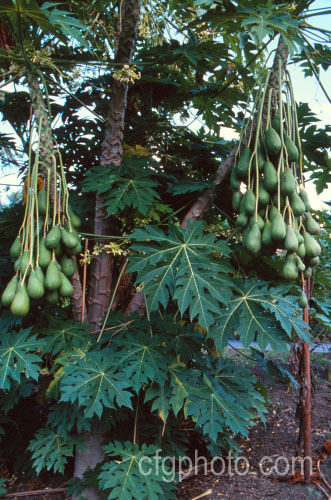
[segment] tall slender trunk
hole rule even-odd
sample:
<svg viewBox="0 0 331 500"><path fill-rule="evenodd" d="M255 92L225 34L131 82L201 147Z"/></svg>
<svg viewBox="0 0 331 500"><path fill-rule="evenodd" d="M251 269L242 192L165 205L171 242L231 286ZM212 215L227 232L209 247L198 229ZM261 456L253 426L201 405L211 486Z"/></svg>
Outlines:
<svg viewBox="0 0 331 500"><path fill-rule="evenodd" d="M113 79L112 82L110 106L105 125L105 134L101 152L101 163L106 169L108 165L120 165L122 160L124 129L127 100L128 83ZM112 282L113 261L110 254L103 251L91 261L87 298L88 308L88 320L92 331L98 329L109 305ZM131 62L135 47L140 6L140 0L124 0L121 9L122 14L119 20L118 38L116 44L115 62L124 65ZM92 468L104 458L102 447L104 443L104 438L96 422L92 427L91 433L83 436L87 445L87 449L77 452L75 459L75 477L82 477L88 467ZM107 235L110 231L110 224L100 195L97 192L95 207L94 231L95 235ZM89 500L97 500L98 492L91 487L81 493Z"/></svg>

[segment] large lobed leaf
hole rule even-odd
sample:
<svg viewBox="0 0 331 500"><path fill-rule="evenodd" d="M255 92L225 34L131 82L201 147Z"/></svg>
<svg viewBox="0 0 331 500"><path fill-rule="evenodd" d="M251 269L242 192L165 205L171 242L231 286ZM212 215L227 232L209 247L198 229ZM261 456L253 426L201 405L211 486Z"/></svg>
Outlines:
<svg viewBox="0 0 331 500"><path fill-rule="evenodd" d="M220 312L220 303L226 305L230 302L232 281L228 276L233 270L228 261L224 256L228 256L230 252L224 241L215 241L215 234L203 234L203 223L199 222L189 223L186 230L170 223L167 234L157 227L147 226L143 229L136 230L131 236L136 242L130 248L138 253L131 258L128 272L138 272L137 282L145 282L144 291L147 298L147 305L150 312L159 308L160 303L165 309L171 296L176 300L181 314L189 310L191 320L198 318L199 324L207 330L214 322L214 315Z"/></svg>
<svg viewBox="0 0 331 500"><path fill-rule="evenodd" d="M85 359L78 359L75 365L69 365L64 367L64 374L60 382L61 388L61 397L60 401L75 403L84 408L84 417L91 417L95 414L100 418L104 407L112 408L116 408L115 403L118 407L125 406L132 409L131 400L132 394L126 389L132 385L121 372L115 373L111 355L110 357L105 350L104 354L97 352L87 353Z"/></svg>
<svg viewBox="0 0 331 500"><path fill-rule="evenodd" d="M90 169L83 184L85 192L99 191L103 199L106 210L108 215L116 214L126 208L133 208L146 217L148 211L160 197L154 188L158 187L158 183L152 179L152 175L156 173L157 164L146 158L137 158L128 160L120 167L112 165L106 167L102 166L97 166Z"/></svg>
<svg viewBox="0 0 331 500"><path fill-rule="evenodd" d="M171 357L169 358L164 351L164 340L158 335L151 337L150 333L146 331L115 338L113 342L113 347L118 349L115 358L115 363L118 359L118 367L123 373L124 380L129 380L134 390L138 392L143 384L147 384L152 381L156 381L161 385L167 377L167 373L168 365L171 361Z"/></svg>
<svg viewBox="0 0 331 500"><path fill-rule="evenodd" d="M84 349L90 340L89 328L87 324L70 320L63 320L57 317L53 317L50 321L46 328L41 330L41 333L47 341L44 350L45 353L52 353L54 356L62 351L68 351L69 349L76 348Z"/></svg>
<svg viewBox="0 0 331 500"><path fill-rule="evenodd" d="M108 496L108 500L114 499L119 500L144 500L146 497L149 500L171 500L174 496L174 476L173 471L165 466L161 467L160 461L161 457L157 459L156 454L158 447L153 445L148 446L144 443L141 447L130 442L121 443L116 441L104 447L106 454L113 459L102 466L102 471L98 477L100 486L103 490L107 490Z"/></svg>
<svg viewBox="0 0 331 500"><path fill-rule="evenodd" d="M32 451L32 458L34 467L38 475L41 470L45 468L48 470L52 469L56 472L63 473L65 466L67 463L67 457L73 456L75 447L82 447L82 445L77 438L61 435L48 427L44 428L41 428L35 435L33 440L31 440L27 450Z"/></svg>
<svg viewBox="0 0 331 500"><path fill-rule="evenodd" d="M44 347L45 343L43 339L38 339L36 335L31 335L31 327L26 329L22 329L18 332L2 331L0 338L0 389L9 390L13 382L20 383L22 376L36 380L39 378L40 364L42 361L40 357L36 352Z"/></svg>
<svg viewBox="0 0 331 500"><path fill-rule="evenodd" d="M235 334L239 334L244 347L248 347L255 339L263 351L269 343L273 350L286 350L291 340L293 332L308 342L311 338L307 329L307 324L303 321L301 312L297 307L297 297L288 295L290 286L284 285L272 288L269 283L246 280L238 280L236 290L227 309L222 312L216 319L216 324L208 333L208 337L213 337L217 348L221 351L226 347L229 339L235 338Z"/></svg>

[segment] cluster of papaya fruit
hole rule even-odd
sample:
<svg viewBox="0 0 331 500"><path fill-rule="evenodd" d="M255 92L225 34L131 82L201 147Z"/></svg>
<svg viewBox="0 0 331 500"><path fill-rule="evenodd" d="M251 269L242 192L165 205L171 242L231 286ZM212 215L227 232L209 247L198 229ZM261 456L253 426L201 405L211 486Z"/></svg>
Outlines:
<svg viewBox="0 0 331 500"><path fill-rule="evenodd" d="M254 254L271 255L282 255L282 277L287 280L295 280L300 276L303 285L304 278L311 275L313 267L319 264L321 248L315 237L320 231L319 223L313 218L307 193L304 188L302 169L303 158L298 130L295 104L291 90L283 90L282 85L288 83L279 78L279 93L273 89L269 90L268 112L266 124L262 127L262 113L266 108L265 101L267 89L260 93L256 111L257 121L255 141L252 132L247 135L247 128L242 133L235 165L231 171L230 186L233 192L232 199L232 207L237 214L236 225L242 233L242 240L244 247ZM307 299L303 289L299 301L301 307L307 307ZM287 100L283 99L286 94Z"/></svg>
<svg viewBox="0 0 331 500"><path fill-rule="evenodd" d="M31 175L29 186L24 220L18 235L10 248L10 255L14 261L14 268L15 274L6 287L2 295L2 304L11 308L12 313L19 316L25 316L30 310L30 299L44 299L51 304L56 304L60 297L72 297L74 290L70 278L75 274L75 263L71 256L77 255L83 250L78 230L80 226L80 220L68 203L67 191L56 189L55 193L55 200L50 198L50 189L43 189L38 192ZM48 215L52 212L52 218Z"/></svg>

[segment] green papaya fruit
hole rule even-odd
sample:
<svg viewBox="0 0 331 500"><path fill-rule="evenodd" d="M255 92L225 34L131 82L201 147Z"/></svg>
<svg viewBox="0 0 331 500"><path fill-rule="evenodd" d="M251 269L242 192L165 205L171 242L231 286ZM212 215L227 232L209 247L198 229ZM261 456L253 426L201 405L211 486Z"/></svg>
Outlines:
<svg viewBox="0 0 331 500"><path fill-rule="evenodd" d="M280 134L280 118L279 114L275 114L272 119L271 121L271 125L273 129L275 129L278 134ZM284 122L283 124L283 132L285 135L286 131L286 128Z"/></svg>
<svg viewBox="0 0 331 500"><path fill-rule="evenodd" d="M282 216L280 213L276 213L271 220L271 236L274 241L280 241L284 239L286 235L286 226Z"/></svg>
<svg viewBox="0 0 331 500"><path fill-rule="evenodd" d="M245 212L241 212L238 216L236 222L236 224L238 228L242 228L246 226L248 222L248 217L246 213Z"/></svg>
<svg viewBox="0 0 331 500"><path fill-rule="evenodd" d="M250 223L249 225L248 223L244 229L243 228L242 235L242 243L245 248L246 248L246 245L247 237L250 231L251 227Z"/></svg>
<svg viewBox="0 0 331 500"><path fill-rule="evenodd" d="M281 149L282 145L282 142L280 137L276 131L276 130L271 127L266 130L264 139L264 143L265 149L269 155L275 155L279 153Z"/></svg>
<svg viewBox="0 0 331 500"><path fill-rule="evenodd" d="M68 213L72 227L76 229L78 229L81 225L81 221L80 219L74 211L69 204L68 205L67 210L68 208Z"/></svg>
<svg viewBox="0 0 331 500"><path fill-rule="evenodd" d="M296 257L294 254L290 253L286 256L285 262L283 266L282 272L283 276L286 280L294 280L298 278L298 271L296 265Z"/></svg>
<svg viewBox="0 0 331 500"><path fill-rule="evenodd" d="M320 226L316 220L314 219L313 218L309 212L307 212L305 216L305 222L304 222L306 230L307 231L311 234L313 235L317 235L320 231Z"/></svg>
<svg viewBox="0 0 331 500"><path fill-rule="evenodd" d="M318 256L310 258L309 258L307 262L307 263L310 267L314 267L320 264L320 260Z"/></svg>
<svg viewBox="0 0 331 500"><path fill-rule="evenodd" d="M61 239L61 232L60 227L56 224L49 232L46 237L45 244L48 249L53 249L57 246Z"/></svg>
<svg viewBox="0 0 331 500"><path fill-rule="evenodd" d="M306 267L304 263L303 263L301 259L297 254L296 258L296 262L297 268L299 272L303 272L304 271Z"/></svg>
<svg viewBox="0 0 331 500"><path fill-rule="evenodd" d="M236 167L233 167L231 171L230 178L230 186L232 190L238 190L240 187L241 182L238 176ZM66 225L65 226L66 228Z"/></svg>
<svg viewBox="0 0 331 500"><path fill-rule="evenodd" d="M70 228L68 221L65 221L64 225L63 226L66 230L72 234L77 240L77 243L80 239L80 236L78 232L75 228L71 227L71 231Z"/></svg>
<svg viewBox="0 0 331 500"><path fill-rule="evenodd" d="M251 252L255 254L256 254L260 251L261 247L261 232L259 227L257 223L254 223L250 230L249 230L245 244L246 248Z"/></svg>
<svg viewBox="0 0 331 500"><path fill-rule="evenodd" d="M48 290L52 291L56 290L60 287L61 283L61 278L59 269L57 263L53 259L49 264L47 268L45 280L45 286Z"/></svg>
<svg viewBox="0 0 331 500"><path fill-rule="evenodd" d="M289 251L294 252L298 251L298 242L297 237L294 230L291 226L287 226L286 234L284 242L284 248Z"/></svg>
<svg viewBox="0 0 331 500"><path fill-rule="evenodd" d="M294 191L290 196L290 204L293 212L295 216L300 216L304 214L305 210L305 206L299 195Z"/></svg>
<svg viewBox="0 0 331 500"><path fill-rule="evenodd" d="M270 200L270 195L268 191L265 188L262 182L262 181L259 182L258 199L259 205L263 205L263 206L268 204Z"/></svg>
<svg viewBox="0 0 331 500"><path fill-rule="evenodd" d="M273 205L269 205L269 220L271 221L274 215L278 213L277 207Z"/></svg>
<svg viewBox="0 0 331 500"><path fill-rule="evenodd" d="M54 290L54 291L47 293L45 296L46 301L50 304L53 305L57 304L59 300L59 295L58 290Z"/></svg>
<svg viewBox="0 0 331 500"><path fill-rule="evenodd" d="M55 259L54 261L59 271L62 271L62 268L59 262Z"/></svg>
<svg viewBox="0 0 331 500"><path fill-rule="evenodd" d="M312 268L310 267L306 267L306 268L304 272L304 277L307 278L311 277L312 275Z"/></svg>
<svg viewBox="0 0 331 500"><path fill-rule="evenodd" d="M20 271L23 276L26 270L26 274L28 277L31 271L31 266L29 265L30 259L30 254L29 250L26 250L21 257L20 264Z"/></svg>
<svg viewBox="0 0 331 500"><path fill-rule="evenodd" d="M304 239L302 235L299 230L295 228L295 232L298 240L299 245L302 245L300 244L304 243Z"/></svg>
<svg viewBox="0 0 331 500"><path fill-rule="evenodd" d="M258 213L262 219L264 219L266 214L266 208L265 206L261 206L258 211Z"/></svg>
<svg viewBox="0 0 331 500"><path fill-rule="evenodd" d="M47 268L49 264L51 261L52 256L52 252L46 247L46 238L44 237L40 240L39 251L39 265L43 268Z"/></svg>
<svg viewBox="0 0 331 500"><path fill-rule="evenodd" d="M308 258L312 258L317 257L319 256L321 252L321 248L319 244L311 234L306 231L303 236L304 236L304 241L306 253L306 255L304 255Z"/></svg>
<svg viewBox="0 0 331 500"><path fill-rule="evenodd" d="M283 196L281 194L279 198L280 200L280 209L284 208L285 206L285 200ZM274 194L272 198L272 200L275 206L278 207L278 194Z"/></svg>
<svg viewBox="0 0 331 500"><path fill-rule="evenodd" d="M21 316L22 317L27 315L29 311L30 305L30 301L28 293L25 284L19 284L17 290L13 299L11 303L11 312L15 315Z"/></svg>
<svg viewBox="0 0 331 500"><path fill-rule="evenodd" d="M243 195L240 201L239 209L239 213L245 213L245 198Z"/></svg>
<svg viewBox="0 0 331 500"><path fill-rule="evenodd" d="M71 250L75 248L78 245L79 239L77 239L75 235L71 230L71 232L64 228L62 228L61 231L61 236L63 244L67 249Z"/></svg>
<svg viewBox="0 0 331 500"><path fill-rule="evenodd" d="M37 197L38 211L39 215L43 215L42 216L46 214L47 200L47 191L45 190L40 190L38 193Z"/></svg>
<svg viewBox="0 0 331 500"><path fill-rule="evenodd" d="M296 189L296 181L291 169L287 166L281 174L280 179L280 185L281 193L286 196L290 196Z"/></svg>
<svg viewBox="0 0 331 500"><path fill-rule="evenodd" d="M254 192L250 189L248 189L244 195L244 206L245 212L249 215L254 213L255 209L256 202L256 198Z"/></svg>
<svg viewBox="0 0 331 500"><path fill-rule="evenodd" d="M242 197L242 193L239 191L234 191L232 197L232 207L235 212L239 212L240 204Z"/></svg>
<svg viewBox="0 0 331 500"><path fill-rule="evenodd" d="M3 306L10 306L13 300L15 295L18 282L18 277L15 275L9 282L6 287L2 295L2 302Z"/></svg>
<svg viewBox="0 0 331 500"><path fill-rule="evenodd" d="M264 225L263 231L262 234L262 245L265 246L272 246L273 244L273 240L271 236L271 222L267 220Z"/></svg>
<svg viewBox="0 0 331 500"><path fill-rule="evenodd" d="M297 147L290 137L287 134L284 141L288 157L288 159L290 162L294 162L298 161L299 157L299 152Z"/></svg>
<svg viewBox="0 0 331 500"><path fill-rule="evenodd" d="M297 254L301 259L305 257L305 254L306 252L304 243L300 243L297 252Z"/></svg>
<svg viewBox="0 0 331 500"><path fill-rule="evenodd" d="M279 135L280 133L280 118L279 114L275 114L272 119L271 122L272 127Z"/></svg>
<svg viewBox="0 0 331 500"><path fill-rule="evenodd" d="M37 275L40 282L41 281L44 285L45 279L45 277L43 272L41 268L42 267L36 266L35 269Z"/></svg>
<svg viewBox="0 0 331 500"><path fill-rule="evenodd" d="M270 161L266 161L264 165L264 178L263 183L265 188L268 192L272 192L276 190L278 182L277 173L277 172L274 166Z"/></svg>
<svg viewBox="0 0 331 500"><path fill-rule="evenodd" d="M63 255L60 262L63 274L69 278L73 276L75 272L75 264L72 258L65 255Z"/></svg>
<svg viewBox="0 0 331 500"><path fill-rule="evenodd" d="M255 220L255 214L254 214L250 217L249 222L250 226L252 226L256 223L255 222L258 224L260 231L262 231L264 227L264 221L260 215L258 213L257 218L256 222Z"/></svg>
<svg viewBox="0 0 331 500"><path fill-rule="evenodd" d="M20 266L21 258L22 256L20 255L16 260L14 264L14 269L15 273L19 268Z"/></svg>
<svg viewBox="0 0 331 500"><path fill-rule="evenodd" d="M302 291L302 292L299 299L299 306L302 308L307 308L308 306L308 301L306 295L304 291Z"/></svg>
<svg viewBox="0 0 331 500"><path fill-rule="evenodd" d="M21 253L21 249L22 243L20 236L17 236L10 248L10 255L13 259L17 259L19 257Z"/></svg>
<svg viewBox="0 0 331 500"><path fill-rule="evenodd" d="M299 194L299 195L305 206L306 211L310 212L311 208L309 200L307 193L304 189L300 189Z"/></svg>
<svg viewBox="0 0 331 500"><path fill-rule="evenodd" d="M73 295L74 291L73 285L71 283L67 277L62 273L60 273L61 279L61 284L59 290L60 295L63 297L70 297Z"/></svg>
<svg viewBox="0 0 331 500"><path fill-rule="evenodd" d="M82 251L82 244L80 239L79 238L77 245L72 249L71 250L67 249L68 253L72 255L77 255L81 253Z"/></svg>
<svg viewBox="0 0 331 500"><path fill-rule="evenodd" d="M30 297L30 298L35 299L39 299L43 296L45 291L44 287L44 283L39 279L38 273L34 270L32 270L29 278L28 283L27 290Z"/></svg>
<svg viewBox="0 0 331 500"><path fill-rule="evenodd" d="M245 147L242 152L238 161L236 165L236 172L239 179L243 179L247 177L248 173L251 152L250 148L246 147Z"/></svg>
<svg viewBox="0 0 331 500"><path fill-rule="evenodd" d="M54 249L54 253L57 258L59 258L63 253L63 248L62 241L60 240L56 247Z"/></svg>
<svg viewBox="0 0 331 500"><path fill-rule="evenodd" d="M256 153L256 159L258 166L258 170L261 171L263 170L264 164L266 160L261 145L258 145Z"/></svg>

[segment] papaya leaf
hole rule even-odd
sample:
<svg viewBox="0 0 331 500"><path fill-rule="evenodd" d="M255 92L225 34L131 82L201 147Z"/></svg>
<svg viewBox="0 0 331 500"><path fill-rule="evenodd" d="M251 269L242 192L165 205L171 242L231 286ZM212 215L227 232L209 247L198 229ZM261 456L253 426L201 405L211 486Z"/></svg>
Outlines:
<svg viewBox="0 0 331 500"><path fill-rule="evenodd" d="M228 339L234 339L235 333L240 334L241 341L246 349L255 339L263 351L269 344L273 350L286 350L291 339L292 329L300 337L309 342L310 337L306 325L300 316L300 311L296 308L297 297L288 296L289 287L284 285L272 288L267 282L237 280L237 288L230 305L216 320L216 324L207 335L213 337L217 348L221 351L227 345Z"/></svg>
<svg viewBox="0 0 331 500"><path fill-rule="evenodd" d="M105 452L112 460L104 464L98 477L100 489L107 490L108 500L116 499L119 500L143 500L147 497L150 500L157 500L161 499L170 500L174 497L175 486L174 485L174 471L165 465L160 466L159 462L161 457L157 456L158 446L142 444L141 447L128 441L123 443L117 441L109 444L104 447Z"/></svg>
<svg viewBox="0 0 331 500"><path fill-rule="evenodd" d="M129 381L136 392L139 392L142 385L152 381L156 381L161 385L167 377L167 372L168 364L172 361L164 352L164 339L157 335L152 338L149 333L139 332L120 337L116 337L113 341L113 347L119 349L115 355L118 362L118 367L123 373L124 379Z"/></svg>
<svg viewBox="0 0 331 500"><path fill-rule="evenodd" d="M169 402L172 407L175 416L177 416L178 412L182 409L187 400L194 394L199 393L199 386L198 382L201 375L200 371L192 369L188 371L182 364L177 363L168 368L171 375L171 382L172 394Z"/></svg>
<svg viewBox="0 0 331 500"><path fill-rule="evenodd" d="M45 14L39 6L36 0L3 0L1 4L0 10L0 14L7 14L10 18L16 27L17 21L17 13L25 20L31 21L36 23L43 29L45 33L52 33L54 30L52 25Z"/></svg>
<svg viewBox="0 0 331 500"><path fill-rule="evenodd" d="M5 390L9 390L13 382L20 383L23 375L27 379L31 379L38 380L39 376L40 366L42 359L35 352L43 348L45 343L42 339L38 339L36 335L31 335L32 328L19 330L19 333L13 332L2 332L0 339L0 389Z"/></svg>
<svg viewBox="0 0 331 500"><path fill-rule="evenodd" d="M190 396L186 406L186 416L192 416L196 423L196 427L201 427L203 434L207 435L216 444L219 434L224 432L229 428L233 434L241 434L247 437L248 433L247 427L252 424L252 420L255 416L253 412L244 408L240 402L236 402L235 397L225 391L221 385L210 379L205 374L200 381L199 390L193 392Z"/></svg>
<svg viewBox="0 0 331 500"><path fill-rule="evenodd" d="M257 380L246 367L238 366L233 362L218 358L214 368L212 378L229 394L234 397L236 402L244 408L248 410L255 410L258 417L260 417L261 421L265 423L266 404L265 399L255 387Z"/></svg>
<svg viewBox="0 0 331 500"><path fill-rule="evenodd" d="M49 21L53 26L58 27L63 34L77 41L82 47L88 48L89 46L82 34L88 28L81 21L73 16L72 12L67 11L54 8L56 4L57 5L63 5L63 2L52 3L54 2L44 2L41 7L42 12L44 12L47 17Z"/></svg>
<svg viewBox="0 0 331 500"><path fill-rule="evenodd" d="M51 319L47 327L41 330L41 333L46 340L46 345L44 349L44 353L51 353L55 355L62 351L68 351L70 348L75 347L82 349L86 346L90 340L90 334L88 330L88 325L70 320L62 320L56 317Z"/></svg>
<svg viewBox="0 0 331 500"><path fill-rule="evenodd" d="M155 318L158 321L153 321L153 329L158 329L162 335L167 334L167 351L175 354L178 359L186 364L194 357L196 357L204 344L204 337L201 332L201 327L197 324L185 324L183 321L175 322L173 318L169 315L164 315L162 320Z"/></svg>
<svg viewBox="0 0 331 500"><path fill-rule="evenodd" d="M156 411L158 415L162 420L164 422L166 422L171 408L170 406L171 390L168 380L161 385L155 383L148 387L145 393L145 402L153 400L151 409L153 412Z"/></svg>
<svg viewBox="0 0 331 500"><path fill-rule="evenodd" d="M74 429L75 425L77 426L77 430L80 434L83 431L90 431L91 427L91 420L84 417L82 408L78 408L70 404L66 403L57 403L52 406L49 411L47 418L47 426L55 430L59 434L65 437Z"/></svg>
<svg viewBox="0 0 331 500"><path fill-rule="evenodd" d="M21 379L19 383L17 382L11 382L10 391L6 392L0 392L0 405L2 412L6 415L9 411L13 409L20 399L21 398L28 398L32 393L34 389L34 383L29 382L25 379Z"/></svg>
<svg viewBox="0 0 331 500"><path fill-rule="evenodd" d="M230 252L224 241L215 241L215 234L203 234L203 222L198 222L189 223L186 230L170 223L167 235L160 228L149 226L135 231L130 237L137 241L131 247L137 254L131 257L128 272L138 272L137 283L145 282L144 291L147 298L147 304L149 311L157 310L160 304L165 308L169 302L170 294L176 300L181 314L189 310L191 320L197 318L201 327L208 329L214 321L214 315L220 312L220 303L227 305L231 298L231 291L232 281L228 276L233 270L226 257Z"/></svg>
<svg viewBox="0 0 331 500"><path fill-rule="evenodd" d="M130 157L121 167L111 165L107 167L101 166L97 166L89 169L83 184L83 188L84 192L100 191L108 215L115 214L127 207L131 207L137 210L141 214L146 216L149 210L160 197L155 189L159 184L151 178L156 172L158 164L147 158Z"/></svg>
<svg viewBox="0 0 331 500"><path fill-rule="evenodd" d="M132 409L131 400L132 394L126 390L131 384L124 377L122 373L115 373L112 358L104 349L103 354L98 352L88 353L84 360L77 360L76 365L64 366L64 374L60 381L61 391L61 397L60 401L75 403L84 408L84 417L91 417L95 414L100 418L103 411L103 407L112 408L116 408L115 403L119 406L125 406Z"/></svg>
<svg viewBox="0 0 331 500"><path fill-rule="evenodd" d="M63 474L65 466L67 463L67 457L73 456L75 447L82 448L83 444L78 439L73 437L63 436L55 432L53 429L47 427L39 429L34 437L34 439L30 441L28 448L32 453L32 457L33 465L38 475L42 469L52 470Z"/></svg>

